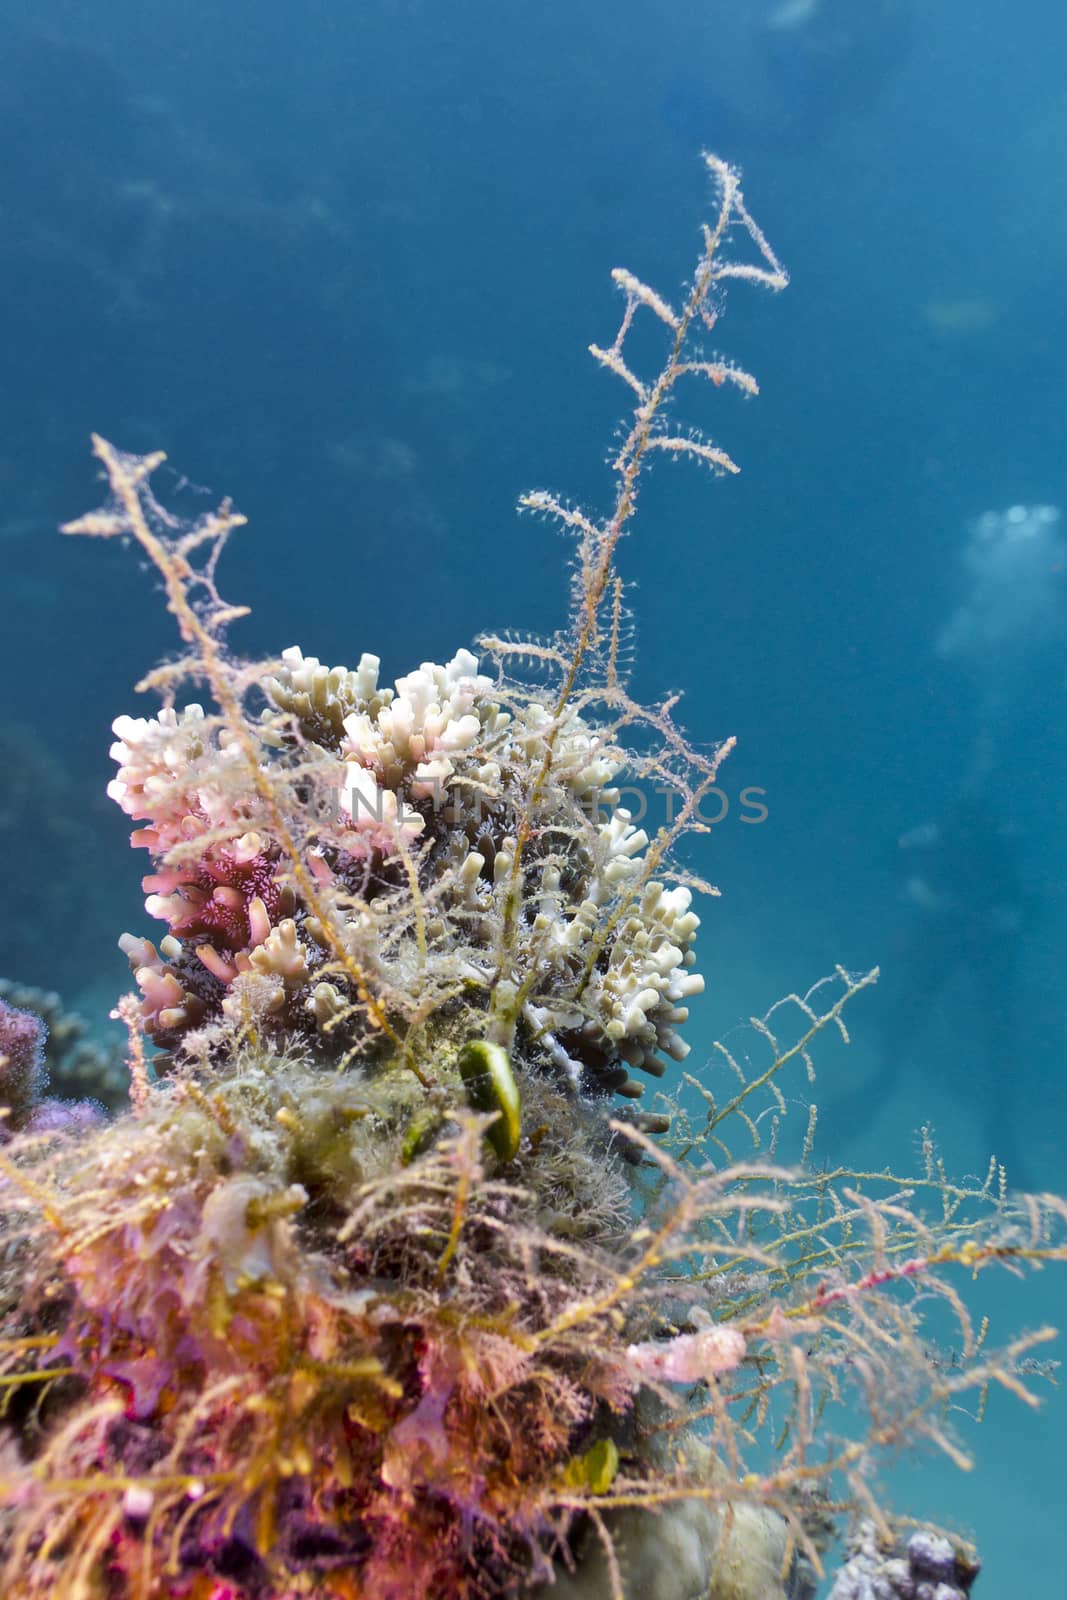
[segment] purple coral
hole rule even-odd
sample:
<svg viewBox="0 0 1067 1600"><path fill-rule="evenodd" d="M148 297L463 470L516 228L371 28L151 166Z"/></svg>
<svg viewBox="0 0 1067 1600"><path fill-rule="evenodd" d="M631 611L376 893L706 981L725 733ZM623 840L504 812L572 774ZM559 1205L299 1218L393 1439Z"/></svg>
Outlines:
<svg viewBox="0 0 1067 1600"><path fill-rule="evenodd" d="M15 1007L0 998L0 1109L7 1112L0 1126L0 1137L23 1126L33 1109L45 1082L45 1071L43 1063L46 1028L41 1018L34 1013Z"/></svg>
<svg viewBox="0 0 1067 1600"><path fill-rule="evenodd" d="M91 1100L71 1101L49 1097L38 1104L26 1125L27 1131L35 1135L58 1134L77 1136L99 1126L105 1117L104 1107Z"/></svg>
<svg viewBox="0 0 1067 1600"><path fill-rule="evenodd" d="M94 1126L103 1118L103 1108L89 1100L71 1101L41 1098L48 1076L44 1055L48 1031L46 1024L36 1012L19 1008L0 998L0 1143L5 1142L12 1133L25 1131L34 1134L78 1134Z"/></svg>
<svg viewBox="0 0 1067 1600"><path fill-rule="evenodd" d="M880 1548L874 1524L864 1521L849 1541L849 1559L837 1576L829 1600L966 1600L979 1570L978 1563L944 1537L929 1530L919 1530L902 1546L887 1551Z"/></svg>

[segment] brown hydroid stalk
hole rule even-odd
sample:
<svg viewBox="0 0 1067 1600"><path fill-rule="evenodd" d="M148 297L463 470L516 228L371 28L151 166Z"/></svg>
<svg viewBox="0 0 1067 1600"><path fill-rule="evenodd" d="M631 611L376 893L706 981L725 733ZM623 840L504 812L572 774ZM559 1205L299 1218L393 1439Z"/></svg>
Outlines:
<svg viewBox="0 0 1067 1600"><path fill-rule="evenodd" d="M95 513L64 525L63 533L105 536L128 532L136 539L165 581L168 608L176 618L182 639L197 652L197 662L244 757L253 787L267 812L278 841L305 902L319 922L334 959L349 978L374 1025L404 1054L405 1063L426 1087L429 1082L391 1023L368 985L366 977L336 933L331 916L279 806L275 791L264 771L216 636L223 625L247 614L247 607L226 607L213 611L207 625L189 600L188 584L199 579L186 559L182 543L173 551L150 529L137 488L167 459L162 451L132 463L99 435L92 435L93 452L105 468L111 489L125 512L122 522ZM220 549L229 531L247 521L223 504L209 531Z"/></svg>
<svg viewBox="0 0 1067 1600"><path fill-rule="evenodd" d="M704 250L681 314L676 314L662 298L625 269L616 269L612 276L627 297L621 326L610 351L591 344L592 355L622 379L639 396L631 429L617 455L615 505L610 517L600 526L542 493L523 496L520 506L550 513L581 533L581 589L569 657L565 661L540 766L533 783L530 806L520 822L511 868L498 971L493 994L492 1029L502 1042L509 1043L523 1002L512 982L513 949L520 910L523 865L539 807L553 769L559 733L593 643L600 637L600 612L607 593L615 596L605 687L614 689L620 590L614 564L617 546L636 510L639 481L650 452L657 450L698 460L718 471L739 471L727 454L696 436L672 437L660 431L660 415L680 376L690 373L708 378L718 387L728 374L746 393L757 393L755 379L716 363L683 359L694 324L699 320L710 331L717 317L707 304L715 284L734 277L779 291L789 279L762 232L745 206L737 172L716 157L705 155L706 169L719 190L719 207L714 226L703 228ZM644 305L673 335L666 362L649 387L627 367L622 350L639 306ZM763 266L719 260L726 229L736 222L756 247Z"/></svg>

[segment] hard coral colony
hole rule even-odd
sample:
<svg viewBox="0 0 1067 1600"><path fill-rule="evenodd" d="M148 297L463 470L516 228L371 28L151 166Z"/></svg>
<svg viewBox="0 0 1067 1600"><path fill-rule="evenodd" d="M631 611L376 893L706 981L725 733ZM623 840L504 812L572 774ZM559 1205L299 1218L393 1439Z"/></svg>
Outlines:
<svg viewBox="0 0 1067 1600"><path fill-rule="evenodd" d="M1062 1256L1060 1202L1013 1204L998 1184L951 1186L932 1155L912 1185L773 1165L759 1126L786 1110L776 1075L798 1059L865 981L844 974L758 1023L770 1060L756 1074L722 1050L734 1090L721 1105L703 1078L639 1107L645 1081L685 1055L686 1001L696 992L694 886L673 858L726 751L694 752L663 705L649 710L630 698L618 660L623 594L614 559L645 467L660 452L735 471L718 446L666 426L667 403L690 376L755 392L752 378L700 349L729 279L780 288L786 278L744 204L735 172L709 158L717 205L682 311L619 270L625 309L616 342L593 353L635 393L633 420L616 460L616 504L602 523L541 493L524 503L561 521L577 544L571 623L550 645L483 639L491 674L467 650L381 686L376 657L331 670L293 648L271 663L237 661L223 639L238 614L215 589L216 557L238 519L228 507L185 526L159 505L150 481L162 458L130 458L97 440L111 498L68 532L132 536L158 568L187 650L144 682L165 700L157 716L117 721L113 793L150 857L147 910L168 928L158 943L124 937L139 991L118 1007L130 1030L131 1110L98 1127L35 1119L13 1092L4 1149L2 1592L19 1599L392 1600L532 1594L766 1600L811 1596L836 1531L862 1511L843 1583L895 1565L918 1594L928 1542L901 1558L871 1482L880 1452L925 1438L962 1459L945 1419L958 1394L998 1382L1020 1393L1040 1334L989 1353L948 1274ZM621 775L673 791L673 822L650 840L617 804ZM669 353L651 383L630 369L625 341L639 314L659 320ZM954 1361L939 1358L922 1316L935 1297L958 1319ZM935 1545L946 1596L965 1593L975 1569L960 1547ZM208 688L215 707L176 702L188 683ZM752 261L729 255L731 237L753 247ZM752 1153L730 1156L731 1127ZM17 1060L0 1083L29 1081ZM0 1017L19 1049L25 1027Z"/></svg>

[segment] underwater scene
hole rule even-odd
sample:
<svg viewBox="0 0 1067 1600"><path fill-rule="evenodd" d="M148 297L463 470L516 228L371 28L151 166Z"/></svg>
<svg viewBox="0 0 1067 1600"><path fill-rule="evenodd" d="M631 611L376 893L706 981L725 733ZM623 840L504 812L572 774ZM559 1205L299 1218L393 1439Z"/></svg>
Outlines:
<svg viewBox="0 0 1067 1600"><path fill-rule="evenodd" d="M1062 1593L1067 1289L1067 481L1061 377L1067 366L1067 13L1051 0L658 0L260 5L5 0L0 13L0 585L7 670L0 680L0 825L7 912L0 920L0 1600L993 1600Z"/></svg>

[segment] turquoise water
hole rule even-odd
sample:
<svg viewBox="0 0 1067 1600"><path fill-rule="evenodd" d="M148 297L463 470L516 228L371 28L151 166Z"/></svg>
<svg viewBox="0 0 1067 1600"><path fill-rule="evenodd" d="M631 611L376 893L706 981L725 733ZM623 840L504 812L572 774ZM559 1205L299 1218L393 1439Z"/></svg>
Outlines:
<svg viewBox="0 0 1067 1600"><path fill-rule="evenodd" d="M649 486L623 565L636 586L638 694L683 687L694 737L739 736L723 785L735 805L693 858L724 890L706 914L703 963L710 990L693 1023L694 1063L737 1022L842 963L884 967L882 995L855 1002L852 1052L827 1051L817 1093L825 1108L818 1153L906 1169L918 1125L931 1120L955 1170L984 1170L991 1136L1029 1186L1065 1190L1064 806L1067 748L1060 717L1067 649L1057 536L1031 566L1010 556L985 579L964 565L973 520L986 511L1063 502L1065 21L1052 2L818 0L809 6L620 0L518 7L432 3L102 6L4 7L0 269L0 522L6 670L0 688L7 915L0 922L0 971L105 1009L126 978L113 936L146 925L122 820L103 798L111 717L135 707L130 685L172 642L154 583L120 550L59 541L55 524L97 502L86 442L95 428L129 449L167 448L186 507L227 491L253 521L229 553L223 590L255 607L234 641L249 652L292 644L339 662L376 650L390 673L449 654L485 626L551 630L566 605L565 550L554 533L512 511L521 490L547 485L596 509L609 501L605 457L625 396L584 354L617 325L609 268L624 263L670 296L694 263L704 195L698 152L707 146L744 168L747 199L793 275L784 297L734 289L720 347L760 377L758 402L720 394L694 412L744 469L726 482L671 468ZM998 1396L974 1438L976 1474L901 1471L911 1509L973 1527L987 1560L980 1594L1053 1583L1063 1405L1054 1394L1037 1419ZM1014 1299L996 1284L994 1329L1067 1320L1067 1282L1048 1272ZM962 795L981 796L984 831L918 863L896 841L930 820L952 837ZM970 905L973 920L943 920L910 878ZM735 799L747 784L766 790L767 821L744 826ZM890 1063L884 1096L848 1100ZM973 625L944 641L961 607Z"/></svg>

